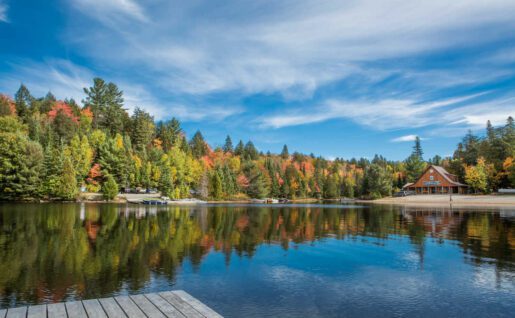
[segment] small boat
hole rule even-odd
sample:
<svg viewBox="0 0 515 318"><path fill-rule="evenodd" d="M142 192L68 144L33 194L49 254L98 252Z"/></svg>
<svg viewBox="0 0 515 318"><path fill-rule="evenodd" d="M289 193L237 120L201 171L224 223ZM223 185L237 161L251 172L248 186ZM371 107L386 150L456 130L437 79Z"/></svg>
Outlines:
<svg viewBox="0 0 515 318"><path fill-rule="evenodd" d="M266 200L264 199L251 199L250 202L253 203L257 204L258 203L266 203Z"/></svg>
<svg viewBox="0 0 515 318"><path fill-rule="evenodd" d="M148 205L167 205L167 201L158 199L146 199L142 201L143 204Z"/></svg>
<svg viewBox="0 0 515 318"><path fill-rule="evenodd" d="M270 204L275 204L279 203L279 200L278 199L268 198L264 200L267 202L265 203Z"/></svg>

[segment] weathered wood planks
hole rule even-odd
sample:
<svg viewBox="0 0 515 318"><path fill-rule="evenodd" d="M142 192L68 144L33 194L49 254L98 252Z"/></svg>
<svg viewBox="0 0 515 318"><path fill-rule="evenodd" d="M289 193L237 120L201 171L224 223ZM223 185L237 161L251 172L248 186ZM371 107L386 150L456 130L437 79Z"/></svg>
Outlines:
<svg viewBox="0 0 515 318"><path fill-rule="evenodd" d="M195 298L183 291L168 291L165 292L126 296L116 296L116 297L59 303L44 305L39 305L7 309L0 310L0 318L66 318L70 317L83 318L216 318L223 317Z"/></svg>

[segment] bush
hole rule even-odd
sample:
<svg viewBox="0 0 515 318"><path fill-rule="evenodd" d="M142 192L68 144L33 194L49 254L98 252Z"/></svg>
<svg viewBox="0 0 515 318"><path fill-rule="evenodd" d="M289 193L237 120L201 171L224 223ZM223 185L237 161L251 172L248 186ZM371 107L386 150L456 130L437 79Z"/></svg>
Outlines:
<svg viewBox="0 0 515 318"><path fill-rule="evenodd" d="M113 200L117 195L119 191L118 185L114 179L111 175L108 175L102 187L102 189L103 195L106 200Z"/></svg>

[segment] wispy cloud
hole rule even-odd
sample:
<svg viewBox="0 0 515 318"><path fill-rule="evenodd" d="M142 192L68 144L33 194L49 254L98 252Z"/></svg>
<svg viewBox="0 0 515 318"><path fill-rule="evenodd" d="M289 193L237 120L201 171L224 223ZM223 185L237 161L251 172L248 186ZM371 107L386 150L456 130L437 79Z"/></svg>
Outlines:
<svg viewBox="0 0 515 318"><path fill-rule="evenodd" d="M3 2L5 1L0 0L0 22L9 22L7 14L8 7L6 3Z"/></svg>
<svg viewBox="0 0 515 318"><path fill-rule="evenodd" d="M367 63L428 53L450 48L464 48L507 36L511 26L515 26L511 10L515 10L515 3L508 1L453 1L452 5L443 0L413 3L395 0L378 2L373 0L359 1L302 1L291 3L264 0L251 5L235 1L216 5L209 1L199 1L189 4L182 1L172 1L144 10L153 17L152 22L142 28L137 25L127 25L112 27L117 36L96 39L94 51L88 48L86 53L103 60L107 59L115 65L132 65L153 75L164 89L192 94L208 94L213 92L240 91L244 94L279 92L289 98L310 98L319 87L345 78L351 75L372 76ZM120 11L139 18L144 18L143 8L128 0L73 0L86 10ZM487 33L492 26L502 26L494 33ZM476 73L464 77L469 80L478 78ZM383 72L396 72L394 68Z"/></svg>
<svg viewBox="0 0 515 318"><path fill-rule="evenodd" d="M141 21L147 21L148 19L142 7L138 3L133 0L71 0L75 7L85 14L100 20L104 22L108 22L112 23L117 21L109 21L115 19L119 21L126 18L129 18Z"/></svg>
<svg viewBox="0 0 515 318"><path fill-rule="evenodd" d="M391 139L391 142L411 142L416 140L417 136L412 134L410 135L401 136L396 138ZM418 137L422 140L426 139L424 138L422 138Z"/></svg>
<svg viewBox="0 0 515 318"><path fill-rule="evenodd" d="M383 130L405 128L414 128L437 124L451 124L461 120L466 120L469 109L478 109L478 107L465 106L457 108L460 103L474 99L484 94L483 93L428 102L422 102L406 99L387 99L375 101L357 101L329 100L314 108L305 108L290 112L269 116L263 116L258 119L258 124L264 128L279 128L321 122L333 119L349 119L374 129Z"/></svg>

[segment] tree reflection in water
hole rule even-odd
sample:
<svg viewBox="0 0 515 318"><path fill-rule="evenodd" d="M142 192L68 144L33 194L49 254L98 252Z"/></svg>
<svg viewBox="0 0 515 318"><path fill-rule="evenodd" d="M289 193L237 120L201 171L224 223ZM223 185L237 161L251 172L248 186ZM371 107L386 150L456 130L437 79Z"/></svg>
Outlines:
<svg viewBox="0 0 515 318"><path fill-rule="evenodd" d="M294 245L323 239L354 240L373 239L377 242L408 236L423 268L425 242L429 239L442 244L447 240L455 241L462 250L467 262L478 264L485 262L494 264L499 281L505 273L512 276L514 271L515 229L512 215L501 210L489 211L474 211L459 209L402 208L390 206L353 207L349 206L325 206L263 207L249 206L157 207L122 205L93 204L2 204L0 208L0 295L2 307L22 303L54 302L74 298L91 298L112 295L122 290L137 291L143 288L155 274L165 278L173 284L177 271L186 259L197 267L211 250L223 252L227 263L235 256L252 258L261 244L278 244L287 249Z"/></svg>

